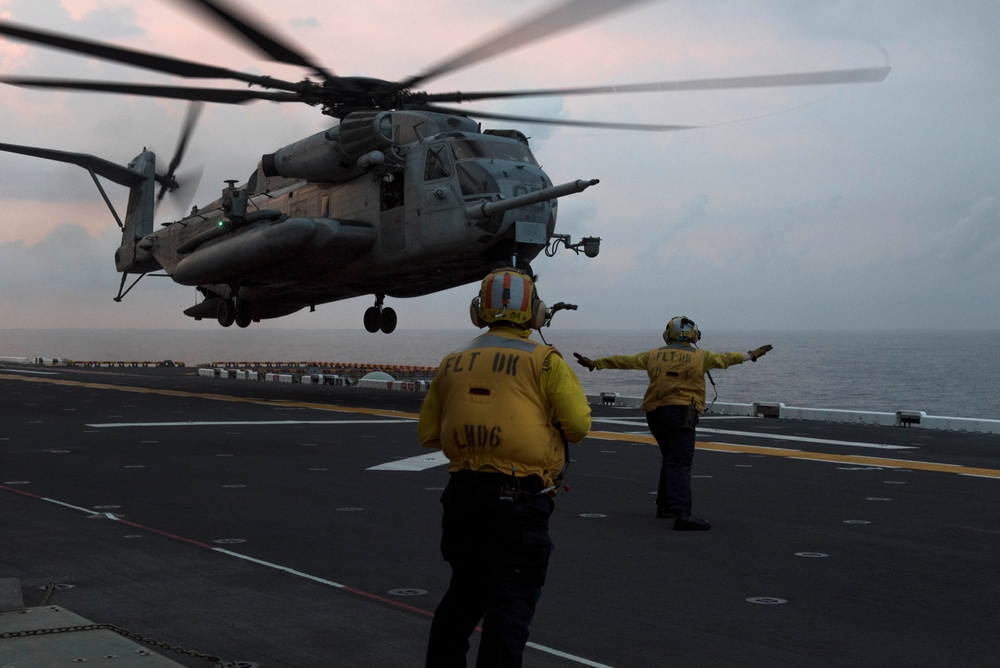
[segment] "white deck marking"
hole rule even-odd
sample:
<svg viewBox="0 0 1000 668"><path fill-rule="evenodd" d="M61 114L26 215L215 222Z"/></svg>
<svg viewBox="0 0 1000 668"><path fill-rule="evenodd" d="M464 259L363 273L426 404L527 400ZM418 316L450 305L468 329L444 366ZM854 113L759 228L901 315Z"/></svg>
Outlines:
<svg viewBox="0 0 1000 668"><path fill-rule="evenodd" d="M229 556L247 561L269 568L281 571L302 578L337 588L346 588L346 585L330 580L316 576L294 569L271 562L258 559L222 548L217 548L213 547L212 550Z"/></svg>
<svg viewBox="0 0 1000 668"><path fill-rule="evenodd" d="M421 471L450 463L447 457L441 450L437 450L430 453L391 462L370 467L366 470L418 471Z"/></svg>
<svg viewBox="0 0 1000 668"><path fill-rule="evenodd" d="M136 427L179 427L202 426L279 426L308 424L313 425L378 424L412 423L416 420L408 419L381 419L379 420L330 420L326 421L308 420L281 420L259 421L199 421L165 422L121 423L109 423L87 424L88 427L109 428Z"/></svg>
<svg viewBox="0 0 1000 668"><path fill-rule="evenodd" d="M770 433L718 429L702 427L698 427L696 432L715 434L753 437L787 441L869 448L897 450L910 449L917 449L913 446L908 446L872 443L815 438L791 435L782 435ZM615 424L634 427L640 426L635 420L609 419L592 419L596 423ZM649 430L644 430L643 434L649 434Z"/></svg>
<svg viewBox="0 0 1000 668"><path fill-rule="evenodd" d="M92 514L96 511L90 509L84 508L54 499L45 497L38 497L45 501L72 509L86 513Z"/></svg>
<svg viewBox="0 0 1000 668"><path fill-rule="evenodd" d="M612 668L611 666L593 661L535 643L528 641L525 646L562 658L593 668Z"/></svg>
<svg viewBox="0 0 1000 668"><path fill-rule="evenodd" d="M1 370L6 373L18 373L22 374L45 375L60 375L59 372L30 370L5 367Z"/></svg>
<svg viewBox="0 0 1000 668"><path fill-rule="evenodd" d="M779 435L775 434L704 428L698 428L699 432L729 435L759 437L779 440L823 444L842 445L846 446L895 450L916 449L912 446L908 446L860 442L826 439L789 435Z"/></svg>

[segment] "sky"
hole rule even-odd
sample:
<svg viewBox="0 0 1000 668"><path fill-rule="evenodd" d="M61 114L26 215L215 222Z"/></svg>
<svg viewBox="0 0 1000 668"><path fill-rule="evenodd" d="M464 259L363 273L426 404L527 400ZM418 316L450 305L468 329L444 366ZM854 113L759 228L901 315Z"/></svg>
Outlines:
<svg viewBox="0 0 1000 668"><path fill-rule="evenodd" d="M1000 40L1000 3L990 0L947 3L931 0L674 0L643 4L429 82L428 92L583 86L892 65L887 80L875 84L476 102L480 110L565 119L704 126L683 132L647 133L555 127L483 120L483 126L521 128L553 183L598 178L601 184L560 201L557 233L602 237L601 254L593 260L565 249L533 262L543 300L577 303L580 309L558 315L557 327L660 329L671 316L686 314L705 328L740 330L1000 329ZM181 311L196 302L195 290L158 277L145 277L120 304L112 300L120 285L113 258L121 234L86 170L69 165L0 152L0 328L209 328L218 323L189 320ZM455 0L335 2L241 0L268 28L337 74L401 80L549 6L541 0ZM303 70L273 63L183 3L169 0L0 0L0 19L290 81L306 76ZM124 164L146 146L166 157L173 153L187 107L184 101L0 87L0 141L89 153ZM334 124L306 104L207 105L182 167L203 167L194 203L213 201L227 178L244 182L262 155ZM189 81L0 38L0 74L199 85ZM426 297L386 302L398 312L400 329L467 327L468 303L478 288L472 284ZM369 297L338 302L253 327L361 329ZM104 182L118 209L124 210L125 189Z"/></svg>

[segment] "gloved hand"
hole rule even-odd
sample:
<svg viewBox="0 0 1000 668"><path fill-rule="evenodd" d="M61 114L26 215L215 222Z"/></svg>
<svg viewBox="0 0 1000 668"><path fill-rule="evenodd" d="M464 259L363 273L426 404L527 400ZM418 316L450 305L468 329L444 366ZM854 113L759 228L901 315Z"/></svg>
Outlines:
<svg viewBox="0 0 1000 668"><path fill-rule="evenodd" d="M596 365L594 361L575 352L574 351L573 355L577 358L577 362L581 365L587 367L589 371L593 371Z"/></svg>
<svg viewBox="0 0 1000 668"><path fill-rule="evenodd" d="M751 357L754 361L758 358L764 355L774 347L769 344L760 347L752 351L750 351Z"/></svg>

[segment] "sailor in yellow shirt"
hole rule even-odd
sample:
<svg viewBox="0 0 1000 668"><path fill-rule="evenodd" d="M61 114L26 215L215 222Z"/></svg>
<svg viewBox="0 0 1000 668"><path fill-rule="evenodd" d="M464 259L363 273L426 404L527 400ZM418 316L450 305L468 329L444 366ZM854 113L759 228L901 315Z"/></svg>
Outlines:
<svg viewBox="0 0 1000 668"><path fill-rule="evenodd" d="M714 369L723 369L749 360L754 362L773 348L769 344L748 352L716 353L696 348L702 334L694 322L685 316L671 318L662 336L667 346L630 356L622 355L592 360L574 352L579 363L592 371L596 369L631 369L648 371L649 381L642 404L650 430L659 445L662 457L656 504L658 518L674 518L674 530L709 530L711 523L691 515L692 504L690 482L698 419L705 406L705 374Z"/></svg>
<svg viewBox="0 0 1000 668"><path fill-rule="evenodd" d="M576 375L555 348L529 340L530 332L544 324L546 306L538 299L531 276L511 268L489 273L469 311L474 324L489 330L443 359L421 407L417 436L423 446L442 449L449 459L450 480L442 496L443 514L442 554L453 570L450 585L435 613L428 645L426 666L435 668L465 665L469 637L483 619L477 666L520 666L530 623L541 593L553 545L548 530L556 487L561 483L566 467L568 442L580 442L591 429L590 407Z"/></svg>

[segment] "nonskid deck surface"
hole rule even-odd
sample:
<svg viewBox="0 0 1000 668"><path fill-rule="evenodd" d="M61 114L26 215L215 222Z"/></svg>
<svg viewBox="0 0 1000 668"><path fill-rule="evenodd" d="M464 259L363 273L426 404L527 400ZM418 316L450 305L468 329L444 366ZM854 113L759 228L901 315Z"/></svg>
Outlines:
<svg viewBox="0 0 1000 668"><path fill-rule="evenodd" d="M0 578L19 578L26 607L39 605L50 582L58 583L48 601L96 623L107 623L195 653L154 650L184 666L211 666L204 656L268 666L421 666L432 612L448 583L449 569L439 556L440 492L448 477L440 459L417 445L415 420L422 394L202 378L189 368L0 370ZM703 418L693 474L695 512L714 523L710 532L673 532L669 521L655 518L653 500L660 457L639 410L595 406L592 436L572 448L567 491L558 494L552 532L557 547L525 656L525 666L885 666L988 666L1000 649L997 633L1000 518L994 509L1000 483L1000 435L753 418Z"/></svg>

